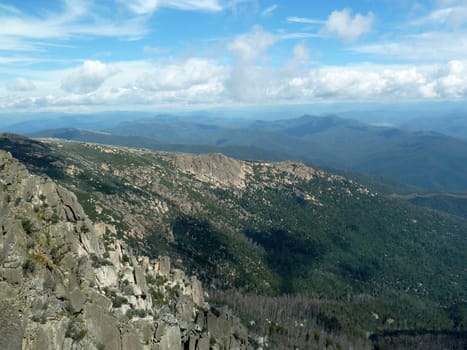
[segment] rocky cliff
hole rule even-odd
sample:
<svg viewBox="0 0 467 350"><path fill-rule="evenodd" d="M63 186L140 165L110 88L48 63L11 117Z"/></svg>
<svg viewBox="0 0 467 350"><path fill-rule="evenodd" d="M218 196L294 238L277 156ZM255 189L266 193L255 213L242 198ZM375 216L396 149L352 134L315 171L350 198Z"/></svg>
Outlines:
<svg viewBox="0 0 467 350"><path fill-rule="evenodd" d="M173 350L250 349L246 329L227 309L210 307L205 300L201 284L196 277L186 276L183 271L172 267L169 257L150 259L144 256L137 257L125 243L113 237L104 239L84 212L75 195L48 178L31 175L23 165L6 152L0 151L0 335L0 349L146 349Z"/></svg>

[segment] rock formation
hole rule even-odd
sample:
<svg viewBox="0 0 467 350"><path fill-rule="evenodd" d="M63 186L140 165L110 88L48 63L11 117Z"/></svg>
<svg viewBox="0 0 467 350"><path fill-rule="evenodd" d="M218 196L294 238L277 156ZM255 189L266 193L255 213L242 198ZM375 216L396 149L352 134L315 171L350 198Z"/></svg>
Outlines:
<svg viewBox="0 0 467 350"><path fill-rule="evenodd" d="M146 257L136 257L127 245L115 238L104 240L96 231L93 224L85 214L74 194L47 178L30 175L24 166L7 153L0 150L0 349L104 349L108 350L141 349L175 350L250 349L246 328L227 309L210 307L205 300L201 284L196 277L186 276L183 270L172 268L168 257L151 260Z"/></svg>

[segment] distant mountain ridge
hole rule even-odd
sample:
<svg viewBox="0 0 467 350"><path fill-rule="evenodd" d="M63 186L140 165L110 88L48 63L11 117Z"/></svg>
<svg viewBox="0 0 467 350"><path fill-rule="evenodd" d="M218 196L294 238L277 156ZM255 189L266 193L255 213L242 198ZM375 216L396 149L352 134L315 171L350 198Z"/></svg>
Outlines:
<svg viewBox="0 0 467 350"><path fill-rule="evenodd" d="M416 187L422 190L448 192L467 192L467 141L428 131L409 132L389 127L374 126L335 116L320 117L305 115L299 118L273 121L254 121L248 124L226 126L212 120L196 122L188 118L181 118L166 116L125 122L117 126L102 130L111 134L106 136L98 134L72 132L67 134L62 130L50 130L31 134L32 137L56 137L109 144L138 147L146 147L151 149L197 153L210 152L218 152L241 159L282 160L299 160L332 168L383 176L405 185Z"/></svg>

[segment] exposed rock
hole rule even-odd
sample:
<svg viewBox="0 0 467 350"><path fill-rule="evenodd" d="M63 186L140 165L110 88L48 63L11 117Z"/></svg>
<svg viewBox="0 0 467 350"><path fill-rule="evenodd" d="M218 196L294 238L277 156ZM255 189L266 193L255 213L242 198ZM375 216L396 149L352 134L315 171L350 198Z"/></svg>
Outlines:
<svg viewBox="0 0 467 350"><path fill-rule="evenodd" d="M170 273L171 267L170 258L167 256L162 256L157 260L155 269L158 275L163 276L168 276Z"/></svg>
<svg viewBox="0 0 467 350"><path fill-rule="evenodd" d="M21 349L21 345L23 341L24 329L23 320L20 313L21 307L19 306L14 294L15 293L14 289L10 287L8 283L4 282L0 282L0 349L11 350L16 350Z"/></svg>
<svg viewBox="0 0 467 350"><path fill-rule="evenodd" d="M68 297L73 313L77 313L81 311L83 308L86 298L84 294L78 289L80 288L75 288L69 293Z"/></svg>
<svg viewBox="0 0 467 350"><path fill-rule="evenodd" d="M199 307L204 307L205 304L203 291L201 283L194 275L191 279L192 293L193 302Z"/></svg>
<svg viewBox="0 0 467 350"><path fill-rule="evenodd" d="M251 167L246 163L230 158L218 153L213 154L194 155L184 154L177 154L174 159L175 165L181 169L192 174L197 178L202 181L210 182L216 185L226 187L234 187L241 188L245 187L245 182L247 174L252 173Z"/></svg>
<svg viewBox="0 0 467 350"><path fill-rule="evenodd" d="M164 332L161 338L159 345L159 350L182 350L181 343L181 337L180 328L176 325L172 326L165 327Z"/></svg>
<svg viewBox="0 0 467 350"><path fill-rule="evenodd" d="M135 333L126 333L122 335L122 349L142 350L144 349L143 344L140 343L139 338Z"/></svg>
<svg viewBox="0 0 467 350"><path fill-rule="evenodd" d="M100 266L96 271L96 276L97 282L100 286L105 287L116 287L118 283L118 277L116 272L114 266Z"/></svg>
<svg viewBox="0 0 467 350"><path fill-rule="evenodd" d="M246 349L248 344L245 340L247 337L247 332L245 327L240 322L238 318L233 316L227 308L223 307L224 308L211 308L211 309L207 316L207 327L211 335L218 340L218 343L225 348L234 349Z"/></svg>
<svg viewBox="0 0 467 350"><path fill-rule="evenodd" d="M216 344L223 344L225 349L243 349L248 337L242 330L237 319L224 310L217 316L208 311L201 284L196 277L187 277L182 269L172 269L169 257L162 257L154 261L144 256L137 260L131 250L123 243L117 240L106 242L107 253L104 248L103 239L86 216L75 195L48 179L30 175L24 166L11 157L7 152L0 152L0 349L61 349L70 350L99 349L105 346L106 350L142 349L177 350L189 348L195 350L209 350L211 337Z"/></svg>
<svg viewBox="0 0 467 350"><path fill-rule="evenodd" d="M106 345L106 349L121 349L120 332L118 326L118 320L110 315L106 311L106 310L97 305L89 304L85 306L85 316L87 329L91 336L96 340L98 344L102 344Z"/></svg>
<svg viewBox="0 0 467 350"><path fill-rule="evenodd" d="M146 281L146 279L143 268L139 266L135 266L134 271L135 278L136 284L141 290L144 295L147 295L148 293L148 287Z"/></svg>

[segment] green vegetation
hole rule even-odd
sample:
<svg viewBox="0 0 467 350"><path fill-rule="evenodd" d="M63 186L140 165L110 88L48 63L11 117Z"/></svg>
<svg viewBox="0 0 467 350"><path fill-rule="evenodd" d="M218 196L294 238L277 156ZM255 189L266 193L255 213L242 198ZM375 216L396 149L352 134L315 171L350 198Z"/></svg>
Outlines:
<svg viewBox="0 0 467 350"><path fill-rule="evenodd" d="M112 262L104 258L98 257L97 255L93 254L91 254L92 266L95 268L102 267L100 266L112 265Z"/></svg>
<svg viewBox="0 0 467 350"><path fill-rule="evenodd" d="M269 334L279 348L295 347L308 348L306 344L315 343L317 348L331 347L344 349L350 344L362 349L368 334L375 334L375 343L385 345L388 337L393 340L409 335L390 332L417 331L427 336L428 332L465 332L467 313L467 276L465 272L467 244L467 223L465 219L421 208L376 194L352 180L324 172L308 171L309 178L299 176L300 170L289 164L273 166L252 162L241 165L252 167L245 180L245 187L221 186L197 179L197 175L177 168L172 155L114 149L101 150L99 146L65 142L61 148L49 147L50 154L76 166L76 174L56 179L63 185L75 190L86 212L90 217L115 227L117 238L125 239L134 250L153 257L164 254L169 255L173 265L199 277L208 286L212 287L213 300L230 306L247 322L255 320L254 329ZM167 305L178 289L165 290L164 281L147 277L151 295L156 304ZM92 256L94 266L104 266L107 260ZM140 316L138 310L130 310L127 317ZM116 306L125 301L114 296ZM123 256L123 263L130 263L129 257Z"/></svg>
<svg viewBox="0 0 467 350"><path fill-rule="evenodd" d="M77 130L51 130L36 134L36 137L58 137L68 139L134 147L145 147L153 150L198 153L211 153L216 152L240 159L257 159L270 161L287 160L299 160L336 168L383 176L403 184L433 191L467 191L467 164L465 160L467 156L467 141L432 132L410 132L388 127L380 127L334 116L321 117L305 115L300 118L270 121L258 121L235 128L227 127L212 121L204 124L185 119L181 120L177 118L172 121L158 119L127 122L108 130L112 134L106 134Z"/></svg>
<svg viewBox="0 0 467 350"><path fill-rule="evenodd" d="M21 222L23 228L26 233L26 234L30 235L35 232L34 226L30 219L23 219Z"/></svg>
<svg viewBox="0 0 467 350"><path fill-rule="evenodd" d="M76 342L80 342L86 336L87 332L87 331L84 326L80 320L73 318L69 323L66 330L65 337L73 339Z"/></svg>
<svg viewBox="0 0 467 350"><path fill-rule="evenodd" d="M25 259L27 260L22 264L22 270L24 275L31 274L33 274L35 270L35 265L33 261L29 259Z"/></svg>
<svg viewBox="0 0 467 350"><path fill-rule="evenodd" d="M131 319L135 317L143 318L147 316L146 310L140 309L130 309L126 312L126 316L130 319Z"/></svg>

